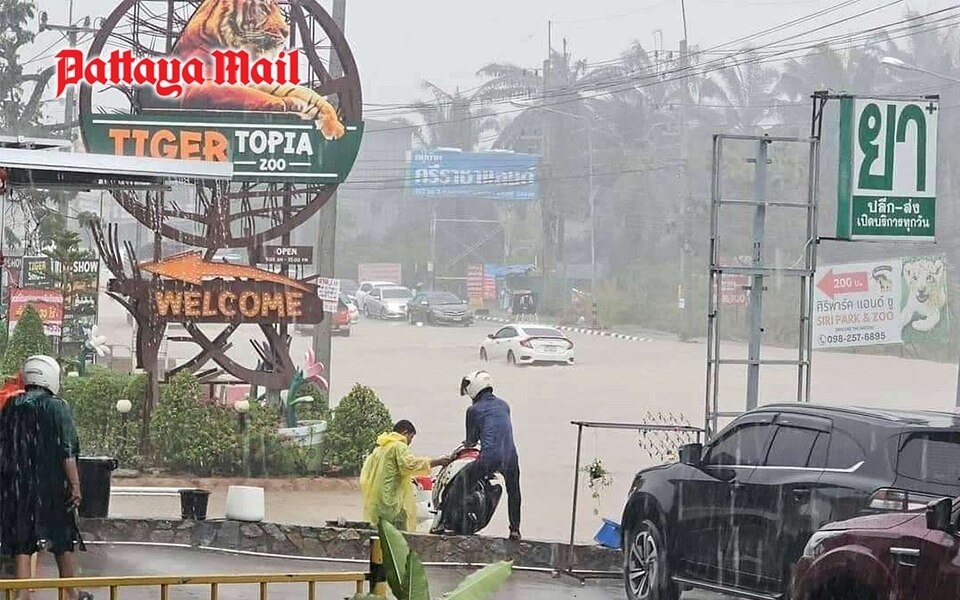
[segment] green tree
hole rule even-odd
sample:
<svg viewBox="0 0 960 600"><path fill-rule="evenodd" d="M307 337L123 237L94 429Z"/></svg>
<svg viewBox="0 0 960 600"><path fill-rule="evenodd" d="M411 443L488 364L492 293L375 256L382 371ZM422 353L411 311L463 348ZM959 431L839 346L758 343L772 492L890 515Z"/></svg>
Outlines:
<svg viewBox="0 0 960 600"><path fill-rule="evenodd" d="M422 85L433 96L432 100L416 102L412 107L423 121L423 125L415 129L414 134L424 147L453 147L466 151L475 150L485 132L497 130L499 126L491 111L485 107L477 95L467 95L460 92L459 88L451 93L428 81L424 81Z"/></svg>
<svg viewBox="0 0 960 600"><path fill-rule="evenodd" d="M40 315L32 305L28 305L23 311L8 342L3 361L2 370L4 374L12 374L17 372L28 357L39 354L49 354L49 348L48 341L44 333L44 327Z"/></svg>
<svg viewBox="0 0 960 600"><path fill-rule="evenodd" d="M334 410L332 420L324 438L325 453L327 462L344 475L358 475L365 458L372 450L379 434L390 430L393 424L389 411L377 396L373 389L356 383L348 395L344 397Z"/></svg>
<svg viewBox="0 0 960 600"><path fill-rule="evenodd" d="M5 354L9 339L9 327L8 323L6 319L2 319L0 322L0 358Z"/></svg>

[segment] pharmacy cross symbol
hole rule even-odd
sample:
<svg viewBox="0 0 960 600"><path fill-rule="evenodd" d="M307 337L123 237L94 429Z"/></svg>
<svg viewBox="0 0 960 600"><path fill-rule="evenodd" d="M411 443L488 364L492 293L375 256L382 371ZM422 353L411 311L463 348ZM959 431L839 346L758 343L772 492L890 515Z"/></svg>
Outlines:
<svg viewBox="0 0 960 600"><path fill-rule="evenodd" d="M932 101L931 100L926 108L926 111L931 115L938 110L936 104Z"/></svg>

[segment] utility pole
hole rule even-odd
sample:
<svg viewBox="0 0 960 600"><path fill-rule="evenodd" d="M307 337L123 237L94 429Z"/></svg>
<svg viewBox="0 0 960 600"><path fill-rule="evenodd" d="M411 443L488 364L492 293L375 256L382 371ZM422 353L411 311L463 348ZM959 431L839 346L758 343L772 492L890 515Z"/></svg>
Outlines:
<svg viewBox="0 0 960 600"><path fill-rule="evenodd" d="M320 277L330 278L334 277L335 263L335 245L337 222L337 206L338 194L334 193L320 210L318 214L318 224L315 251L317 263L317 272ZM319 362L324 365L327 381L332 386L331 328L332 315L324 314L323 322L314 327L312 346ZM345 24L346 0L334 0L332 16L338 27L343 31ZM336 79L343 76L343 68L335 49L331 46L329 65L330 78Z"/></svg>
<svg viewBox="0 0 960 600"><path fill-rule="evenodd" d="M680 0L684 36L680 43L680 69L682 85L678 114L680 121L680 154L682 174L679 223L677 229L679 238L680 264L680 282L678 286L678 307L681 313L680 330L680 339L685 340L692 336L693 332L691 321L692 311L688 301L688 296L692 287L688 257L689 251L691 200L691 189L689 181L686 106L690 98L688 74L689 62L687 25L684 0Z"/></svg>
<svg viewBox="0 0 960 600"><path fill-rule="evenodd" d="M68 7L68 19L67 24L53 24L48 21L48 15L46 11L40 12L39 33L48 30L65 32L70 48L76 48L78 43L78 35L82 33L96 34L97 30L91 27L91 21L89 16L84 17L82 25L75 25L73 14L74 1L70 0ZM70 86L66 89L64 116L65 132L69 140L73 142L74 121L77 119L75 86ZM69 195L61 192L56 193L59 214L67 217L69 202Z"/></svg>
<svg viewBox="0 0 960 600"><path fill-rule="evenodd" d="M763 250L765 233L767 164L769 140L759 140L757 150L755 172L755 196L756 206L754 216L753 231L752 266L755 270L751 277L748 311L749 327L746 410L754 410L758 405L762 331L762 299L764 288L764 275L757 270L763 267Z"/></svg>

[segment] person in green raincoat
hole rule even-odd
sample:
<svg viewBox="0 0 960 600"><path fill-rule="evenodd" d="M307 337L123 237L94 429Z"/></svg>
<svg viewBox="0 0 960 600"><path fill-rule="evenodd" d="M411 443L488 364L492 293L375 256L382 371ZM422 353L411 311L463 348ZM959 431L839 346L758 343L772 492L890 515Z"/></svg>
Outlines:
<svg viewBox="0 0 960 600"><path fill-rule="evenodd" d="M376 526L382 518L404 531L415 531L417 527L417 511L414 488L412 480L416 476L428 474L433 467L447 465L450 461L449 457L431 458L413 456L410 447L417 431L411 421L401 420L395 424L393 431L381 434L376 441L376 447L364 463L360 477L360 483L364 507L364 519Z"/></svg>
<svg viewBox="0 0 960 600"><path fill-rule="evenodd" d="M15 578L22 579L32 577L31 557L43 548L54 554L61 578L77 577L76 547L83 545L75 512L82 500L77 465L79 443L70 408L57 394L60 387L60 367L53 357L37 355L27 359L22 370L23 392L10 396L4 395L0 417L0 554L14 558ZM72 600L91 598L89 593L67 588L67 596ZM29 590L21 590L17 597L24 600L29 599Z"/></svg>

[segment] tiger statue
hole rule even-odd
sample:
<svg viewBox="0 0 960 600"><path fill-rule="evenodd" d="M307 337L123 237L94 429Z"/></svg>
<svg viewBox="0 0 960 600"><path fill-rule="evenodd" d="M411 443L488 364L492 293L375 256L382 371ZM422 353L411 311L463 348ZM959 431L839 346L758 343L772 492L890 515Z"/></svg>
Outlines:
<svg viewBox="0 0 960 600"><path fill-rule="evenodd" d="M207 60L211 51L219 49L242 49L249 53L252 61L264 57L275 59L285 47L290 35L290 27L277 0L203 0L187 23L173 49L173 55L183 60L195 57ZM345 128L340 120L335 107L321 95L305 87L292 84L237 85L229 86L207 82L202 84L187 86L182 96L180 106L185 109L206 109L285 112L295 113L304 119L313 121L327 139L340 139L345 133Z"/></svg>

